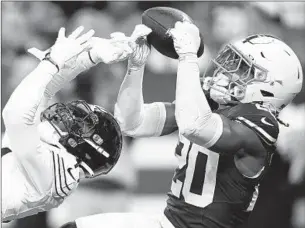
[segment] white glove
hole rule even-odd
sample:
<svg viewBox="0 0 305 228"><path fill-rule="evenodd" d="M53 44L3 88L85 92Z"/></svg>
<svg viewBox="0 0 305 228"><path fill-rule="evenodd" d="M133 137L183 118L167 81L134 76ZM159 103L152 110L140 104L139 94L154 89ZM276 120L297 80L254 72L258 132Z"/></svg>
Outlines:
<svg viewBox="0 0 305 228"><path fill-rule="evenodd" d="M83 52L66 61L61 67L59 71L54 75L52 80L47 86L45 92L45 96L49 98L51 98L62 88L69 82L82 72L88 69L94 65L89 59L89 57L88 52ZM47 53L50 53L51 49L51 48L48 49L44 51L42 51L36 48L31 48L27 51L36 57L40 60L44 59ZM75 36L76 29L69 37L74 34ZM78 29L78 32L80 32L80 29ZM54 58L53 61L55 62Z"/></svg>
<svg viewBox="0 0 305 228"><path fill-rule="evenodd" d="M150 53L150 46L147 42L146 38L152 31L150 28L142 24L138 25L137 24L130 38L130 40L129 44L131 47L133 51L129 58L128 65L129 69L138 69L145 64Z"/></svg>
<svg viewBox="0 0 305 228"><path fill-rule="evenodd" d="M128 43L128 37L125 36L124 33L113 33L110 35L112 39L106 39L95 37L92 38L90 42L92 47L92 48L89 52L93 62L97 63L102 62L108 64L110 64L122 61L128 58L128 56L132 53L132 49L130 47Z"/></svg>
<svg viewBox="0 0 305 228"><path fill-rule="evenodd" d="M145 62L149 53L149 49L148 45L144 45L145 41L141 40L152 31L152 30L144 25L140 25L135 27L136 28L131 37L127 37L124 33L118 32L113 33L110 35L111 39L106 39L94 37L89 41L91 44L92 49L89 52L93 62L97 63L102 62L107 63L105 64L110 64L118 62L125 60L132 55L131 59L135 59L134 60L135 65L143 65Z"/></svg>
<svg viewBox="0 0 305 228"><path fill-rule="evenodd" d="M127 37L122 33L112 33L111 35L112 39L108 39L93 37L88 42L91 48L88 52L88 58L91 58L91 61L96 64L102 62L108 64L110 64L125 60L132 53L132 49L129 45L129 37ZM36 48L31 48L27 51L32 54L39 59L42 60L49 51L51 49L45 50L47 51L42 51ZM74 67L71 65L78 65L79 59L78 57L76 62L69 60L64 64L64 68L69 68Z"/></svg>
<svg viewBox="0 0 305 228"><path fill-rule="evenodd" d="M64 65L65 63L74 57L85 51L90 49L91 47L89 42L90 38L95 34L94 30L91 30L84 34L80 36L79 36L85 27L81 26L80 26L73 32L67 37L65 37L65 28L61 28L59 31L57 39L55 43L50 49L50 57L51 59L57 66L60 70Z"/></svg>
<svg viewBox="0 0 305 228"><path fill-rule="evenodd" d="M174 45L174 47L176 51L179 56L179 58L189 54L196 54L196 57L200 45L200 41L199 30L195 25L187 21L182 22L178 21L177 23L176 21L175 27L169 30L169 33L173 39Z"/></svg>

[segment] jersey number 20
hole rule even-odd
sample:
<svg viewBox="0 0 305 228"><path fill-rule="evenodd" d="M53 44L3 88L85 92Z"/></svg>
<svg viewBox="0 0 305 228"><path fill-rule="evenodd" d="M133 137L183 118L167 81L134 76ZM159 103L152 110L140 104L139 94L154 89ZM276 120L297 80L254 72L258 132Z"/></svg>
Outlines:
<svg viewBox="0 0 305 228"><path fill-rule="evenodd" d="M215 187L216 183L216 179L219 156L218 154L198 145L192 143L182 136L175 153L178 160L179 166L176 170L172 181L171 192L177 197L184 200L185 202L193 205L199 207L204 207L210 204L213 200Z"/></svg>

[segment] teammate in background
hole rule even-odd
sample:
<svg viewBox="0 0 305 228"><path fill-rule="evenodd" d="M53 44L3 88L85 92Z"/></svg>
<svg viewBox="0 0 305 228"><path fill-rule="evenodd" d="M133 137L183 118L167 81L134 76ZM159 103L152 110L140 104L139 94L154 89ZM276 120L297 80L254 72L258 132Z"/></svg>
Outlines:
<svg viewBox="0 0 305 228"><path fill-rule="evenodd" d="M246 221L254 207L258 196L260 182L270 166L279 131L279 123L284 124L278 117L279 112L289 103L301 89L303 78L301 65L296 55L285 43L274 37L267 35L254 35L226 46L212 62L213 76L204 75L201 87L197 53L200 42L199 31L196 26L187 22L177 22L174 28L170 30L179 59L177 78L175 103L159 103L143 104L142 83L145 63L150 50L144 39L139 42L128 62L128 71L119 91L115 114L124 134L134 137L148 137L168 134L179 129L179 138L175 152L179 165L175 172L172 182L171 190L168 195L167 206L161 219L154 218L134 213L117 214L103 214L80 218L73 222L66 224L61 228L98 228L102 227L115 228L143 227L154 228L235 228ZM217 103L219 107L212 111L207 98ZM148 30L146 26L140 25L135 30ZM208 94L202 92L202 87Z"/></svg>
<svg viewBox="0 0 305 228"><path fill-rule="evenodd" d="M2 113L6 131L6 143L1 151L2 161L2 211L1 216L2 222L6 222L35 214L39 212L49 210L60 205L66 197L75 190L81 178L86 177L91 178L99 175L108 173L116 163L120 155L122 143L121 131L118 124L112 115L98 106L90 105L83 101L76 101L65 104L57 103L48 107L48 103L57 92L80 73L101 62L110 63L123 60L130 54L130 49L121 47L129 47L127 43L121 42L117 43L115 33L112 39L91 38L95 31L91 30L81 36L84 27L78 27L70 36L66 37L64 28L60 29L55 44L46 52L31 48L30 52L42 60L36 68L20 83L11 96Z"/></svg>

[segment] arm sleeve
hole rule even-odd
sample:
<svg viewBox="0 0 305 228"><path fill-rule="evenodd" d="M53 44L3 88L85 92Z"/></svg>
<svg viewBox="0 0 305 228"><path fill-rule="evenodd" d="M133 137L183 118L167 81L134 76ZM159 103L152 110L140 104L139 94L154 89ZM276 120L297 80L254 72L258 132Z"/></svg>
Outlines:
<svg viewBox="0 0 305 228"><path fill-rule="evenodd" d="M56 73L56 68L50 63L46 61L42 61L19 85L15 90L11 96L3 111L3 118L6 128L6 132L10 142L10 146L26 177L35 186L37 191L42 192L49 188L53 179L50 156L47 156L40 148L40 138L37 130L37 126L41 109L44 109L49 99L44 96L48 84L52 82L53 78Z"/></svg>
<svg viewBox="0 0 305 228"><path fill-rule="evenodd" d="M197 56L193 56L191 55L179 60L177 75L176 96L176 107L175 114L180 134L197 144L208 148L215 144L220 137L223 131L223 125L221 117L217 114L212 112L208 102L202 90L200 83L200 75Z"/></svg>
<svg viewBox="0 0 305 228"><path fill-rule="evenodd" d="M144 70L144 66L138 70L134 70L128 69L125 77L120 89L115 107L115 116L119 123L121 127L124 134L132 137L144 137L157 136L161 135L163 129L166 121L166 109L164 103L158 102L153 103L149 104L144 104L142 90L142 86Z"/></svg>

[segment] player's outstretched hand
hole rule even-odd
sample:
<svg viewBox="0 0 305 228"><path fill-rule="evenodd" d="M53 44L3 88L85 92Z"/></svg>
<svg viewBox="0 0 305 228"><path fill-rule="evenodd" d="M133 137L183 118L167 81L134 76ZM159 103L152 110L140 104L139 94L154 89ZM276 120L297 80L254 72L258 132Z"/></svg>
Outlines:
<svg viewBox="0 0 305 228"><path fill-rule="evenodd" d="M78 56L81 53L90 49L91 47L91 43L87 41L89 41L95 33L94 30L90 30L86 33L82 35L81 34L85 27L81 26L80 26L67 37L66 38L65 32L65 28L61 28L59 31L57 39L55 43L51 48L49 53L48 53L46 57L50 57L53 62L61 69L67 61L68 61L74 57Z"/></svg>
<svg viewBox="0 0 305 228"><path fill-rule="evenodd" d="M126 60L129 56L135 66L139 66L144 64L146 60L150 50L149 46L146 41L146 37L152 30L144 25L138 25L130 37L128 37L123 33L119 32L115 32L110 35L111 39L106 39L95 37L92 38L90 42L92 47L90 51L90 55L92 59L95 63L103 62L107 64L110 64Z"/></svg>
<svg viewBox="0 0 305 228"><path fill-rule="evenodd" d="M179 56L180 57L187 54L193 54L197 55L198 50L200 45L200 33L198 28L193 24L187 21L183 21L183 22L178 21L177 23L176 21L175 27L169 30L169 35L173 38L175 50Z"/></svg>
<svg viewBox="0 0 305 228"><path fill-rule="evenodd" d="M143 24L139 24L138 26L137 24L130 38L130 40L129 44L133 51L129 59L129 68L133 68L137 69L144 65L145 64L150 53L150 46L147 41L147 35L149 35L152 31L151 29Z"/></svg>
<svg viewBox="0 0 305 228"><path fill-rule="evenodd" d="M90 42L92 47L90 51L90 55L92 59L95 63L104 62L102 63L110 64L122 61L127 59L130 54L132 53L132 49L130 47L128 43L130 37L126 37L124 33L122 33L116 32L118 33L113 33L110 35L112 39L106 39L95 37L92 38Z"/></svg>

